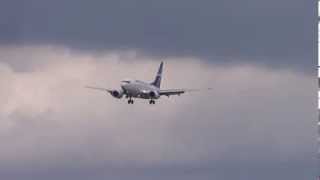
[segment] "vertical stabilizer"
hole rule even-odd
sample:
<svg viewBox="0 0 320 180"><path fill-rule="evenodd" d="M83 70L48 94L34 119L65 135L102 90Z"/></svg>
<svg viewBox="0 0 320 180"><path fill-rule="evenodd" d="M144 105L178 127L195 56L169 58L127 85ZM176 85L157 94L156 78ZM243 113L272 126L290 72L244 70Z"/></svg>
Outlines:
<svg viewBox="0 0 320 180"><path fill-rule="evenodd" d="M163 69L163 63L162 61L159 67L158 72L155 78L155 79L151 84L159 88L160 88L162 75Z"/></svg>

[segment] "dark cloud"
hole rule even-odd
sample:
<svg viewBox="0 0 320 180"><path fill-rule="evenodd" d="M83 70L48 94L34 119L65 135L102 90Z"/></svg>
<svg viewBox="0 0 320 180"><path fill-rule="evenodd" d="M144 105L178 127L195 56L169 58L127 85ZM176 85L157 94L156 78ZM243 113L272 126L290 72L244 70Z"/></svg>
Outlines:
<svg viewBox="0 0 320 180"><path fill-rule="evenodd" d="M135 49L151 55L157 55L162 57L171 56L198 56L215 63L236 63L251 62L270 65L276 67L298 68L309 72L315 55L315 23L316 7L314 1L288 0L247 0L243 1L207 0L196 1L186 0L110 0L106 1L98 0L59 0L55 1L45 0L33 0L27 1L3 0L0 7L0 40L2 44L29 43L61 44L75 48L92 50Z"/></svg>

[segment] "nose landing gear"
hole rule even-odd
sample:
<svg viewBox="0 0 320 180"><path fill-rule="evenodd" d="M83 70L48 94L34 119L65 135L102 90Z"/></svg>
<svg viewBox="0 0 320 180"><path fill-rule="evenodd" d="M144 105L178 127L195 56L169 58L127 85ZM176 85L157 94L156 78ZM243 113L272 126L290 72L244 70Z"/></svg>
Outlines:
<svg viewBox="0 0 320 180"><path fill-rule="evenodd" d="M154 100L150 100L149 103L150 104L155 104L155 101Z"/></svg>

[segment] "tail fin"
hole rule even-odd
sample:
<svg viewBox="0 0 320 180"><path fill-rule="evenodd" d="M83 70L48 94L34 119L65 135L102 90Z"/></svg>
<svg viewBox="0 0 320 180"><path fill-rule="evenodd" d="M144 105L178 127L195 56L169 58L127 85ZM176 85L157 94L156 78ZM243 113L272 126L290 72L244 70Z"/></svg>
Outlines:
<svg viewBox="0 0 320 180"><path fill-rule="evenodd" d="M162 61L159 67L158 72L155 78L155 79L151 84L159 88L160 88L162 76L163 67L163 63Z"/></svg>

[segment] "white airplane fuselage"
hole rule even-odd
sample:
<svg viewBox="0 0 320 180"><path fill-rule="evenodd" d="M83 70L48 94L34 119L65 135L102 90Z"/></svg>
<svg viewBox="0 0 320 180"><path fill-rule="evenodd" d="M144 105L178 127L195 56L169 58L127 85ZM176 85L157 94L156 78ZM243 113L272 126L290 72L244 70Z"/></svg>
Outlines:
<svg viewBox="0 0 320 180"><path fill-rule="evenodd" d="M157 87L145 82L136 80L132 80L134 81L123 81L121 85L122 90L123 90L126 97L130 97L148 99L157 99L160 97L159 92L160 89Z"/></svg>

